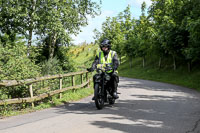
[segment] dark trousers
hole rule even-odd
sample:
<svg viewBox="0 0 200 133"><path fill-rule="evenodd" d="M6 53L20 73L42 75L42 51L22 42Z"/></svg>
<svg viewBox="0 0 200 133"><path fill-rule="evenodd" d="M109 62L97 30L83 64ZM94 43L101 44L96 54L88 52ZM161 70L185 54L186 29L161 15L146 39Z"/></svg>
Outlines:
<svg viewBox="0 0 200 133"><path fill-rule="evenodd" d="M111 89L110 93L113 94L113 92L117 92L117 89L119 81L119 75L118 77L117 73L109 73L109 74L111 77L110 82L109 80L106 86L106 87L111 88ZM94 75L93 77L93 81L94 83L97 77L97 75Z"/></svg>

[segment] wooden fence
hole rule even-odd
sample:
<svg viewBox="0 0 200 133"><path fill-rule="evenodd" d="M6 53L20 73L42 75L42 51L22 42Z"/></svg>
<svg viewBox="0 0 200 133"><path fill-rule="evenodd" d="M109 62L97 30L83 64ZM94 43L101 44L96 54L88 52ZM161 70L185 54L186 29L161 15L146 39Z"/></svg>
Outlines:
<svg viewBox="0 0 200 133"><path fill-rule="evenodd" d="M33 79L18 80L6 80L0 81L0 90L2 86L3 87L6 88L8 87L12 87L24 85L29 87L29 93L30 97L22 98L16 98L12 99L0 100L0 105L4 105L22 103L32 103L32 107L34 107L34 102L37 101L44 99L44 98L52 96L56 94L60 94L60 99L62 96L62 92L63 92L67 90L81 88L86 86L89 87L89 85L92 80L92 78L89 78L89 73L86 71L82 71L80 72L76 72L64 74L55 75L51 76L38 77ZM47 80L51 80L52 79L59 79L59 84L58 89L48 92L34 96L33 91L33 84L39 82ZM71 86L64 88L63 87L63 78L65 78L66 77L71 77ZM76 85L76 81L75 77L76 75L80 75L80 79L81 83L80 85ZM85 73L86 79L85 83L83 77L83 76Z"/></svg>

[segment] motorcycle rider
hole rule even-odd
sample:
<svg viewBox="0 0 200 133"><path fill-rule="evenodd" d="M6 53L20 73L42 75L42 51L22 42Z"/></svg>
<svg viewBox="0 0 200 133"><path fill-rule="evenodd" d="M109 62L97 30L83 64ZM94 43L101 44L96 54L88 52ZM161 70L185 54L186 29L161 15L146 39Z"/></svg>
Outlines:
<svg viewBox="0 0 200 133"><path fill-rule="evenodd" d="M101 50L96 56L91 68L86 69L90 72L94 71L97 65L98 64L102 64L106 63L109 64L110 67L112 67L112 70L108 72L107 72L111 77L110 82L109 84L112 89L112 93L111 95L116 99L120 98L119 97L117 93L117 88L119 80L117 69L119 65L119 61L117 55L117 53L116 52L111 50L111 44L110 40L106 39L104 39L100 44L100 48ZM94 74L93 81L95 81L95 76ZM91 99L94 100L94 97Z"/></svg>

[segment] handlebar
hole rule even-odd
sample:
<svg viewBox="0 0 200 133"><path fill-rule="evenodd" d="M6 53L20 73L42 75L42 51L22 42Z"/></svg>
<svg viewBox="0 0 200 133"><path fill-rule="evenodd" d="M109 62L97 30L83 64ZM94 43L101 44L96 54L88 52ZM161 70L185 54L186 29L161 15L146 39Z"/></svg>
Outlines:
<svg viewBox="0 0 200 133"><path fill-rule="evenodd" d="M106 72L107 71L113 70L114 69L110 66L107 65L109 64L97 64L97 69L96 67L97 72L99 70Z"/></svg>
<svg viewBox="0 0 200 133"><path fill-rule="evenodd" d="M101 71L105 72L113 70L113 68L107 64L97 64L96 69L95 67L96 71ZM90 68L87 68L87 71L91 72L95 69Z"/></svg>

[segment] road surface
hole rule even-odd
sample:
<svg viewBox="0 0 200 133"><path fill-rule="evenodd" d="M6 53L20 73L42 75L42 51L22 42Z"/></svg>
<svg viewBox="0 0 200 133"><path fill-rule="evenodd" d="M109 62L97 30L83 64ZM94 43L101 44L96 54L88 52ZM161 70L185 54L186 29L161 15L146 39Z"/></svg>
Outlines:
<svg viewBox="0 0 200 133"><path fill-rule="evenodd" d="M113 106L108 105L107 104L103 110L97 110L93 101L91 100L92 96L83 99L79 101L56 107L23 115L2 119L0 121L0 133L200 133L200 95L197 91L190 89L168 84L150 81L126 78L121 77L118 89L120 93L120 97Z"/></svg>

